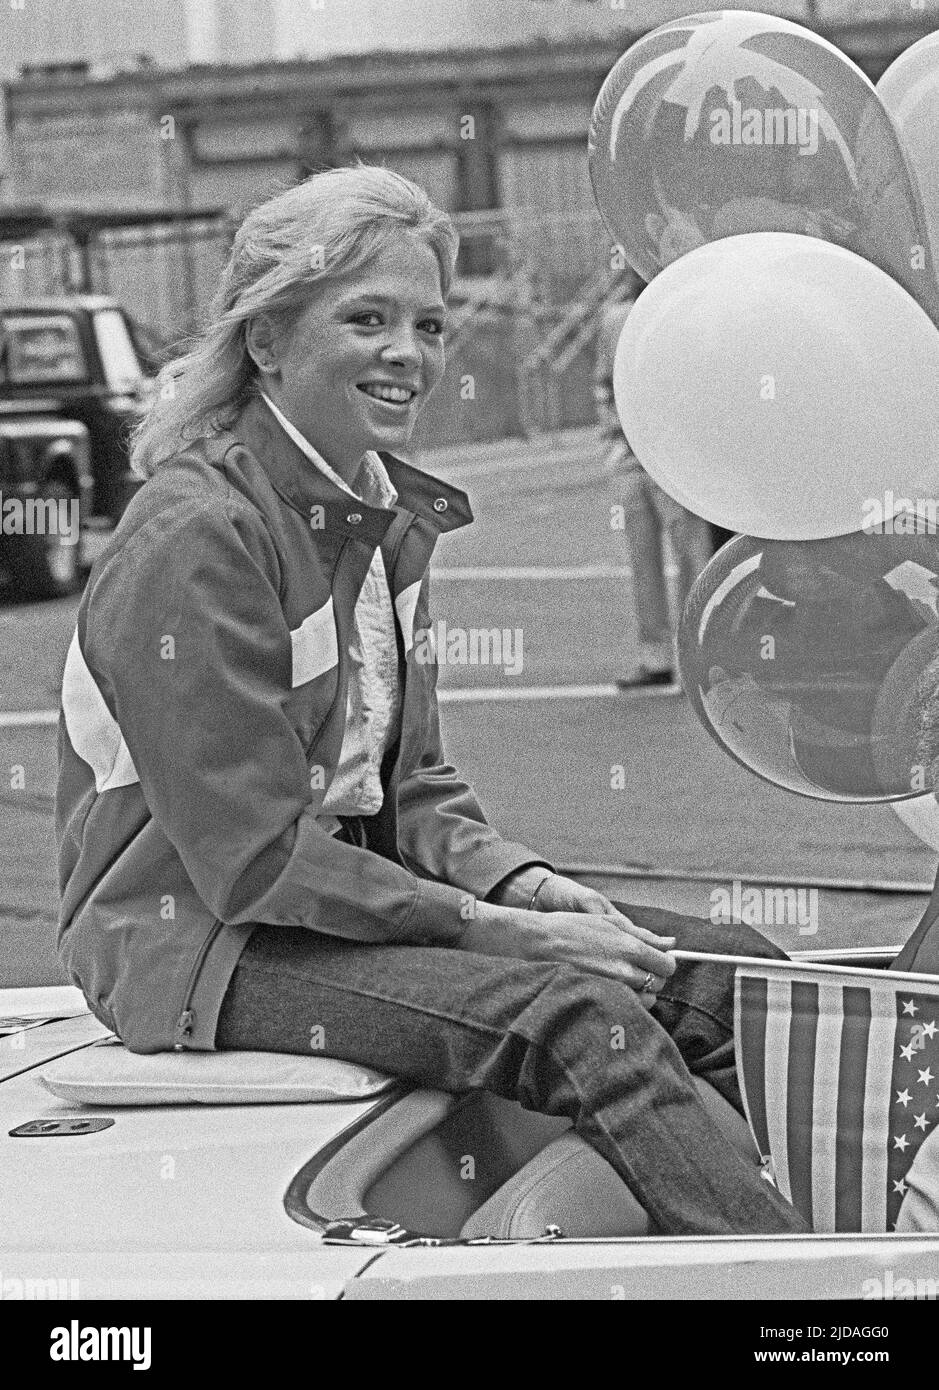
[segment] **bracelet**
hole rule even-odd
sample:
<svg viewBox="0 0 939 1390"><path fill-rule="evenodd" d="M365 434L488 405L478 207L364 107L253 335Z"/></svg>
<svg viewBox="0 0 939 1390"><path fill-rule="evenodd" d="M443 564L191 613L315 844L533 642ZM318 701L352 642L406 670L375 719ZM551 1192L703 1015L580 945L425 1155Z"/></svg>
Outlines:
<svg viewBox="0 0 939 1390"><path fill-rule="evenodd" d="M532 910L538 895L548 879L554 876L553 871L549 871L539 883L533 893L527 906L526 911Z"/></svg>

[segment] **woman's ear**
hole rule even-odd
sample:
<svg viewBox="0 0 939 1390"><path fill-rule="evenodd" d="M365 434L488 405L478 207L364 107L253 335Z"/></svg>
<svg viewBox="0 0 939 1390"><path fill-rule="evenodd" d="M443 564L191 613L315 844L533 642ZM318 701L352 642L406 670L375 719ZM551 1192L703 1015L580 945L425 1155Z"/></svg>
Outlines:
<svg viewBox="0 0 939 1390"><path fill-rule="evenodd" d="M277 336L272 318L266 313L260 313L248 321L245 333L245 340L248 353L260 373L270 375L278 370L277 353Z"/></svg>

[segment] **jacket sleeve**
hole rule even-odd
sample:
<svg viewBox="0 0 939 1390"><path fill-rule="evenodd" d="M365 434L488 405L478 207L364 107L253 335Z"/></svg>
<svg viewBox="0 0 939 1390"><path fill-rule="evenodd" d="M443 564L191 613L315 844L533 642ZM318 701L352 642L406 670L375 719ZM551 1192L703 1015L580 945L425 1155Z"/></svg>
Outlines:
<svg viewBox="0 0 939 1390"><path fill-rule="evenodd" d="M179 855L199 895L221 922L297 925L356 940L454 944L465 929L466 894L448 884L425 880L389 859L332 838L317 824L304 749L282 706L292 673L291 639L278 596L279 566L275 548L261 520L220 499L179 504L158 514L102 569L89 596L83 643L85 659L128 747L150 812Z"/></svg>
<svg viewBox="0 0 939 1390"><path fill-rule="evenodd" d="M537 864L554 869L550 862L520 843L505 840L489 824L474 790L446 760L441 736L436 687L438 668L436 662L426 665L428 711L421 754L412 770L398 785L398 846L403 860L418 872L442 882L456 884L480 898L487 896L501 880L522 868ZM426 614L429 582L425 574L419 606Z"/></svg>

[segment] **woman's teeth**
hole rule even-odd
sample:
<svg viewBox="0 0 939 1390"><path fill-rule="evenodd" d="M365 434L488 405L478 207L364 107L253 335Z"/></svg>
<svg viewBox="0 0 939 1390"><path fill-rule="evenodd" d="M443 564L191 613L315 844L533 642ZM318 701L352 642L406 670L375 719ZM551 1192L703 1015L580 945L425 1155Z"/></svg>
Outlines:
<svg viewBox="0 0 939 1390"><path fill-rule="evenodd" d="M376 399L397 404L404 404L409 402L415 393L408 389L402 387L371 384L364 384L359 387L363 392Z"/></svg>

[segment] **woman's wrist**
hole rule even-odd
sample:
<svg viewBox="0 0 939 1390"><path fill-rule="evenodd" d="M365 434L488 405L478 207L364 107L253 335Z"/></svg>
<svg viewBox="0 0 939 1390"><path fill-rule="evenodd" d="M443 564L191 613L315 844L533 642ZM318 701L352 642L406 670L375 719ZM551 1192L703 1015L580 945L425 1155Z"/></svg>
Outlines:
<svg viewBox="0 0 939 1390"><path fill-rule="evenodd" d="M537 910L541 910L537 906L539 896L547 881L555 876L552 871L547 871L543 876L538 883L531 896L526 906L526 910L530 911Z"/></svg>
<svg viewBox="0 0 939 1390"><path fill-rule="evenodd" d="M500 906L533 910L537 910L537 899L543 885L547 879L554 876L554 871L546 864L537 864L527 866L510 875L500 883L487 900Z"/></svg>
<svg viewBox="0 0 939 1390"><path fill-rule="evenodd" d="M457 945L458 949L488 955L504 956L519 959L525 958L522 944L531 934L532 919L522 915L520 909L477 900L475 916L468 922Z"/></svg>

